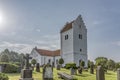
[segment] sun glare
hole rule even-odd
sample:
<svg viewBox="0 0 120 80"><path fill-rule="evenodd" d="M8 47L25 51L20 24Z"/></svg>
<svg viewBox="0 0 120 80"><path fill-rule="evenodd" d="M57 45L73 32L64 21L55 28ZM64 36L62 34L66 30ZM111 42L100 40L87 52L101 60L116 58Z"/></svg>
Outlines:
<svg viewBox="0 0 120 80"><path fill-rule="evenodd" d="M3 19L1 13L0 16L0 24L1 24Z"/></svg>
<svg viewBox="0 0 120 80"><path fill-rule="evenodd" d="M0 31L4 29L3 24L3 16L1 12L0 13Z"/></svg>

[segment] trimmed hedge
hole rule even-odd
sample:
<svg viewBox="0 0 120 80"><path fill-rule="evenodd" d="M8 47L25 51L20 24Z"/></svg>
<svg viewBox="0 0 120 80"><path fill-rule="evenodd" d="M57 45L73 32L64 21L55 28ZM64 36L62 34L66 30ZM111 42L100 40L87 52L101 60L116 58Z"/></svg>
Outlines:
<svg viewBox="0 0 120 80"><path fill-rule="evenodd" d="M18 71L18 66L14 64L8 63L0 63L0 65L3 65L4 66L3 73L17 73Z"/></svg>
<svg viewBox="0 0 120 80"><path fill-rule="evenodd" d="M72 68L77 69L76 64L74 63L67 63L66 65L65 63L65 68L68 69Z"/></svg>
<svg viewBox="0 0 120 80"><path fill-rule="evenodd" d="M0 80L9 80L8 76L3 73L0 73Z"/></svg>

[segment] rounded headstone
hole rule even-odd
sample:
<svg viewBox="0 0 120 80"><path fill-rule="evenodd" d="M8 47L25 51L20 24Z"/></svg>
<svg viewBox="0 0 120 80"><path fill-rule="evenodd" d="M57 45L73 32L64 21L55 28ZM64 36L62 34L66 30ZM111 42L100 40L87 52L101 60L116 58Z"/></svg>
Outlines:
<svg viewBox="0 0 120 80"><path fill-rule="evenodd" d="M117 71L117 80L120 80L120 68L118 68Z"/></svg>
<svg viewBox="0 0 120 80"><path fill-rule="evenodd" d="M105 70L101 67L103 66L98 66L96 72L96 80L105 80L104 71Z"/></svg>

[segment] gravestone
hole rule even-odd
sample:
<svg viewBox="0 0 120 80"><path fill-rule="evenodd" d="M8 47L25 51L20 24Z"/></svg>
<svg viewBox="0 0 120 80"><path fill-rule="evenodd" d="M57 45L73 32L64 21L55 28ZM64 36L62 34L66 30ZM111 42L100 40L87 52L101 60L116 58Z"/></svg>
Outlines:
<svg viewBox="0 0 120 80"><path fill-rule="evenodd" d="M78 69L78 73L81 74L82 74L82 67L79 67Z"/></svg>
<svg viewBox="0 0 120 80"><path fill-rule="evenodd" d="M76 69L72 68L70 68L70 74L72 75L76 75L77 74Z"/></svg>
<svg viewBox="0 0 120 80"><path fill-rule="evenodd" d="M118 68L117 71L117 80L120 80L120 68Z"/></svg>
<svg viewBox="0 0 120 80"><path fill-rule="evenodd" d="M56 69L59 70L60 70L61 66L58 61L58 58L56 61Z"/></svg>
<svg viewBox="0 0 120 80"><path fill-rule="evenodd" d="M3 71L3 65L1 63L0 68L0 73L4 72Z"/></svg>
<svg viewBox="0 0 120 80"><path fill-rule="evenodd" d="M96 72L96 80L105 80L104 69L103 70L102 66L98 66Z"/></svg>
<svg viewBox="0 0 120 80"><path fill-rule="evenodd" d="M21 78L18 80L33 80L32 75L32 71L29 67L29 59L31 59L31 57L29 57L29 54L26 54L26 57L24 57L25 61L25 68L21 70Z"/></svg>
<svg viewBox="0 0 120 80"><path fill-rule="evenodd" d="M52 62L52 67L55 67L54 62Z"/></svg>
<svg viewBox="0 0 120 80"><path fill-rule="evenodd" d="M36 72L40 72L40 66L38 62L36 65Z"/></svg>
<svg viewBox="0 0 120 80"><path fill-rule="evenodd" d="M58 59L56 61L56 65L59 64Z"/></svg>
<svg viewBox="0 0 120 80"><path fill-rule="evenodd" d="M56 69L59 70L60 70L61 67L60 64L57 64L57 65Z"/></svg>
<svg viewBox="0 0 120 80"><path fill-rule="evenodd" d="M4 72L7 66L7 64L0 64L0 73Z"/></svg>
<svg viewBox="0 0 120 80"><path fill-rule="evenodd" d="M93 74L94 74L94 65L92 64L90 64L90 73Z"/></svg>
<svg viewBox="0 0 120 80"><path fill-rule="evenodd" d="M51 65L48 64L44 66L43 71L43 80L53 80L53 71Z"/></svg>
<svg viewBox="0 0 120 80"><path fill-rule="evenodd" d="M0 64L0 72L2 72L2 66Z"/></svg>

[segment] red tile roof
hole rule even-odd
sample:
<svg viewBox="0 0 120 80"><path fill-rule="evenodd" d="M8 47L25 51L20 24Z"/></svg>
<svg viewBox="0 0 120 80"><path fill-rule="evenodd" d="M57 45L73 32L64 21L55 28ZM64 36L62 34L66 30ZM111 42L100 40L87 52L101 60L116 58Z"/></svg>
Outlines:
<svg viewBox="0 0 120 80"><path fill-rule="evenodd" d="M60 49L58 50L53 51L41 49L35 49L40 55L47 56L60 56Z"/></svg>
<svg viewBox="0 0 120 80"><path fill-rule="evenodd" d="M64 28L63 26L63 29L60 31L61 33L66 31L72 28L72 24L74 21L71 22L66 24Z"/></svg>

